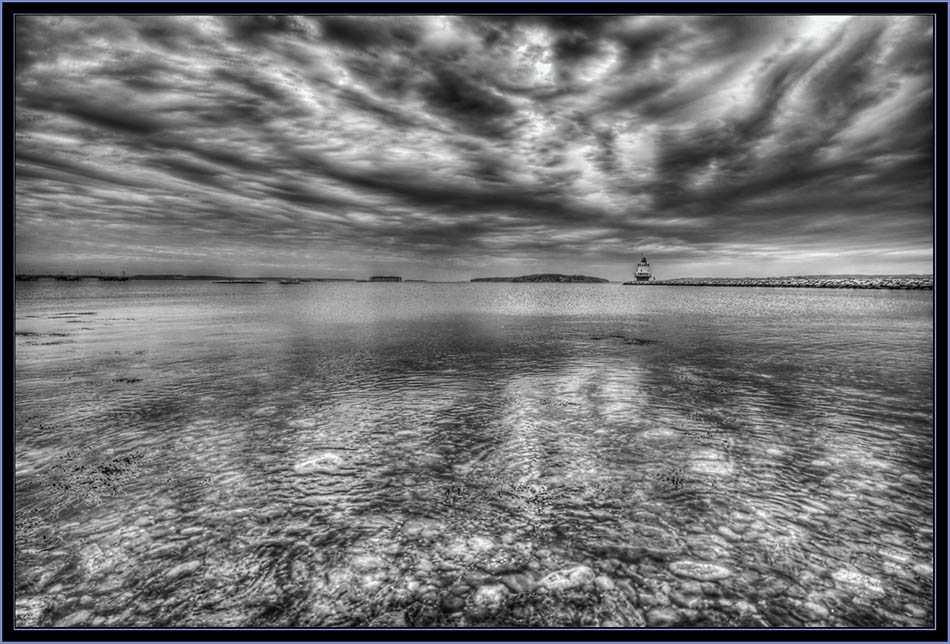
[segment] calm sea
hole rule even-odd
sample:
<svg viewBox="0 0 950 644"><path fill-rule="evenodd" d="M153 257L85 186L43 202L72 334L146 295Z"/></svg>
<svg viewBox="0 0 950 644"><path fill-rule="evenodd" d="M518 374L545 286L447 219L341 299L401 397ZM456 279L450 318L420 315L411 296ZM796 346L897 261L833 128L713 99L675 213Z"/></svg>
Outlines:
<svg viewBox="0 0 950 644"><path fill-rule="evenodd" d="M933 625L934 324L932 292L534 284L388 284L332 283L230 285L184 281L16 284L16 623L25 626L472 626L925 627Z"/></svg>

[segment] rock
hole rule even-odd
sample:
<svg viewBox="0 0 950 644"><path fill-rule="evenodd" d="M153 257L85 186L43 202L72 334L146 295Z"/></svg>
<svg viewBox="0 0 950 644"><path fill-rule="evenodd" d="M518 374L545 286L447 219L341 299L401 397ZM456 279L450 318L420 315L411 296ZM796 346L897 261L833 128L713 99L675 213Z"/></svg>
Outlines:
<svg viewBox="0 0 950 644"><path fill-rule="evenodd" d="M508 593L508 589L503 584L496 584L479 587L471 597L468 604L471 613L477 617L483 618L493 615L499 611L504 604L505 598Z"/></svg>
<svg viewBox="0 0 950 644"><path fill-rule="evenodd" d="M826 619L830 614L828 609L818 603L812 602L804 602L802 605L807 617L815 619Z"/></svg>
<svg viewBox="0 0 950 644"><path fill-rule="evenodd" d="M171 556L176 557L181 554L181 546L175 543L167 544L156 543L148 552L149 555L153 557L164 557Z"/></svg>
<svg viewBox="0 0 950 644"><path fill-rule="evenodd" d="M674 609L666 607L658 607L648 611L646 615L646 626L654 628L671 627L680 621L681 617L680 613Z"/></svg>
<svg viewBox="0 0 950 644"><path fill-rule="evenodd" d="M370 622L370 626L374 627L393 628L406 628L408 625L403 611L391 611L378 616Z"/></svg>
<svg viewBox="0 0 950 644"><path fill-rule="evenodd" d="M83 608L91 608L94 604L94 598L90 595L83 595L79 600L79 606Z"/></svg>
<svg viewBox="0 0 950 644"><path fill-rule="evenodd" d="M616 586L623 594L632 605L636 605L638 600L638 595L631 583L625 580L616 581Z"/></svg>
<svg viewBox="0 0 950 644"><path fill-rule="evenodd" d="M195 560L180 564L167 571L165 575L166 579L170 581L175 580L186 575L194 573L201 565L202 562Z"/></svg>
<svg viewBox="0 0 950 644"><path fill-rule="evenodd" d="M716 530L722 537L731 542L740 540L742 538L727 526L721 526Z"/></svg>
<svg viewBox="0 0 950 644"><path fill-rule="evenodd" d="M408 521L404 524L403 529L406 535L411 537L430 538L440 534L444 529L444 525L439 521L431 519L414 519Z"/></svg>
<svg viewBox="0 0 950 644"><path fill-rule="evenodd" d="M908 563L912 557L912 553L906 550L899 548L879 548L878 554L887 559L902 564Z"/></svg>
<svg viewBox="0 0 950 644"><path fill-rule="evenodd" d="M600 575L594 579L594 585L599 589L603 591L609 591L615 589L615 584L610 578L605 575Z"/></svg>
<svg viewBox="0 0 950 644"><path fill-rule="evenodd" d="M615 558L609 558L601 561L601 565L604 570L612 573L618 570L622 565L620 560ZM621 570L621 574L623 574Z"/></svg>
<svg viewBox="0 0 950 644"><path fill-rule="evenodd" d="M695 460L690 463L690 471L702 474L707 474L717 476L728 476L734 473L734 467L731 462L716 460Z"/></svg>
<svg viewBox="0 0 950 644"><path fill-rule="evenodd" d="M454 612L462 609L466 603L464 598L450 594L443 597L442 604L443 609L448 612Z"/></svg>
<svg viewBox="0 0 950 644"><path fill-rule="evenodd" d="M576 567L551 573L539 581L540 585L545 588L552 591L564 590L583 586L593 581L595 577L594 573L589 567L581 565Z"/></svg>
<svg viewBox="0 0 950 644"><path fill-rule="evenodd" d="M344 458L338 454L331 452L326 452L310 456L296 463L293 467L294 471L299 474L321 473L328 474L332 474L337 473L344 464Z"/></svg>
<svg viewBox="0 0 950 644"><path fill-rule="evenodd" d="M711 582L702 582L701 586L703 594L709 597L720 597L722 594L722 590L719 585Z"/></svg>
<svg viewBox="0 0 950 644"><path fill-rule="evenodd" d="M385 562L382 558L370 553L363 553L355 556L350 560L350 564L353 569L358 572L366 572L374 570L383 566Z"/></svg>
<svg viewBox="0 0 950 644"><path fill-rule="evenodd" d="M73 628L79 626L88 626L92 619L92 614L87 610L78 610L56 621L54 625L55 627L64 628Z"/></svg>
<svg viewBox="0 0 950 644"><path fill-rule="evenodd" d="M933 576L933 567L928 564L921 563L913 566L913 572L920 576L925 577L929 577Z"/></svg>
<svg viewBox="0 0 950 644"><path fill-rule="evenodd" d="M476 572L471 572L464 574L461 578L461 582L472 587L477 587L488 584L492 578L490 575L488 575Z"/></svg>
<svg viewBox="0 0 950 644"><path fill-rule="evenodd" d="M699 581L682 580L679 585L682 592L688 595L700 595L704 594L702 585Z"/></svg>
<svg viewBox="0 0 950 644"><path fill-rule="evenodd" d="M644 607L663 606L664 602L656 595L651 593L641 591L639 594L639 604Z"/></svg>
<svg viewBox="0 0 950 644"><path fill-rule="evenodd" d="M180 530L179 534L187 537L191 536L200 535L205 532L204 528L195 526L187 527Z"/></svg>
<svg viewBox="0 0 950 644"><path fill-rule="evenodd" d="M451 586L448 590L448 592L454 595L459 596L463 596L471 591L471 587L465 584L458 583Z"/></svg>
<svg viewBox="0 0 950 644"><path fill-rule="evenodd" d="M664 427L659 427L657 428L652 428L643 432L642 435L643 438L659 440L673 438L677 436L678 432L672 428Z"/></svg>
<svg viewBox="0 0 950 644"><path fill-rule="evenodd" d="M481 536L473 536L468 541L468 547L473 551L477 553L486 552L495 548L495 543L490 538Z"/></svg>
<svg viewBox="0 0 950 644"><path fill-rule="evenodd" d="M695 596L688 596L679 591L675 591L670 594L671 601L682 608L691 609L695 609L701 606L702 600Z"/></svg>
<svg viewBox="0 0 950 644"><path fill-rule="evenodd" d="M464 539L456 538L445 545L443 549L444 556L451 559L464 559L472 557L472 553L468 544Z"/></svg>
<svg viewBox="0 0 950 644"><path fill-rule="evenodd" d="M514 573L523 570L527 563L527 558L519 553L514 553L507 551L496 551L483 560L478 563L479 568L492 575L500 575Z"/></svg>
<svg viewBox="0 0 950 644"><path fill-rule="evenodd" d="M688 577L702 581L709 581L727 578L732 575L732 571L725 567L717 564L705 562L699 562L687 560L681 560L670 564L669 569L675 574L681 576Z"/></svg>
<svg viewBox="0 0 950 644"><path fill-rule="evenodd" d="M919 619L923 619L927 617L928 611L922 607L912 603L906 603L903 607L905 612L909 615L915 618Z"/></svg>
<svg viewBox="0 0 950 644"><path fill-rule="evenodd" d="M879 579L863 573L842 568L832 573L832 578L842 586L851 591L860 594L866 594L874 596L883 596L885 593L882 583Z"/></svg>

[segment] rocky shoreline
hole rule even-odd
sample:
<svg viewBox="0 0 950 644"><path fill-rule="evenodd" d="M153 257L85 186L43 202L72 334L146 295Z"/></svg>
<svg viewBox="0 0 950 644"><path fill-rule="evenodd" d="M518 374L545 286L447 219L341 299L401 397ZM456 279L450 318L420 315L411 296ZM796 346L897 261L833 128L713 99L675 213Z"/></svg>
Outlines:
<svg viewBox="0 0 950 644"><path fill-rule="evenodd" d="M647 282L624 282L624 285L687 286L769 287L874 289L927 290L933 290L933 276L887 277L872 277L833 278L829 277L791 277L769 278L685 278Z"/></svg>

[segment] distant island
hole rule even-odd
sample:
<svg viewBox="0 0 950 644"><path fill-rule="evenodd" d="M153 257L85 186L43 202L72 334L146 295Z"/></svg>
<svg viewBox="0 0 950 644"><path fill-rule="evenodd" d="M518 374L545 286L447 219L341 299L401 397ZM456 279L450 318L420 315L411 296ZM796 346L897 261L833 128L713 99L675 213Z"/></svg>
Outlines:
<svg viewBox="0 0 950 644"><path fill-rule="evenodd" d="M534 274L516 277L499 277L477 278L472 279L471 282L539 282L562 283L609 283L609 280L601 278L582 275L544 274Z"/></svg>

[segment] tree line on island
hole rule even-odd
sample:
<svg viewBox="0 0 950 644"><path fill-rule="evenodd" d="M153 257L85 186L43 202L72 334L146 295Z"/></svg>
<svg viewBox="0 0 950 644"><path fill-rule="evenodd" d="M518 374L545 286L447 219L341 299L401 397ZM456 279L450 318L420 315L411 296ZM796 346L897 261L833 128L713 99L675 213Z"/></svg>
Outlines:
<svg viewBox="0 0 950 644"><path fill-rule="evenodd" d="M474 278L470 282L544 282L567 283L609 283L609 280L601 278L581 275L549 274L535 274L516 277L496 277Z"/></svg>

